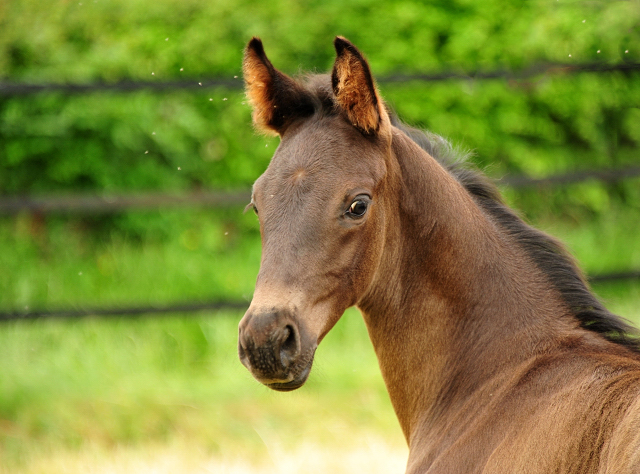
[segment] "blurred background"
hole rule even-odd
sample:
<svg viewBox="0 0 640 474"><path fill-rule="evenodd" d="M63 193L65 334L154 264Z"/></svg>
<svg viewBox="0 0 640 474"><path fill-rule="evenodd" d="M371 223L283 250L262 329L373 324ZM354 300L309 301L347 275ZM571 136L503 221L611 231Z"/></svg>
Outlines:
<svg viewBox="0 0 640 474"><path fill-rule="evenodd" d="M259 229L253 213L242 214L251 184L263 172L279 140L254 134L242 89L241 60L244 47L253 34L261 37L272 63L287 73L330 70L334 55L333 36L345 35L367 55L384 97L405 122L443 135L461 148L475 151L474 162L499 182L507 201L529 221L563 240L591 279L594 290L614 312L640 324L640 1L466 0L427 2L385 1L103 0L62 1L10 0L0 3L0 473L158 472L404 472L406 448L384 389L363 323L357 311L349 311L319 348L312 377L302 389L288 394L273 393L253 380L236 357L237 324L251 297L260 257Z"/></svg>

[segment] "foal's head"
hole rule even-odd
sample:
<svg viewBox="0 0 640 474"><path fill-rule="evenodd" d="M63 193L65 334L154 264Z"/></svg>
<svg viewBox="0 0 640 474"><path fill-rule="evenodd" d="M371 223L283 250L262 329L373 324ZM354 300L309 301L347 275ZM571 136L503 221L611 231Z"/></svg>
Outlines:
<svg viewBox="0 0 640 474"><path fill-rule="evenodd" d="M254 124L262 130L280 135L281 142L266 171L254 184L251 204L260 221L263 253L253 300L239 327L239 355L242 362L259 381L276 390L294 390L307 380L317 345L342 315L345 309L358 303L370 287L381 257L385 231L385 200L382 190L388 187L387 172L391 150L391 127L388 116L375 88L368 64L358 50L344 38L335 39L337 55L331 76L315 76L301 83L276 70L265 55L261 41L255 37L247 47L243 66L248 96L252 104Z"/></svg>

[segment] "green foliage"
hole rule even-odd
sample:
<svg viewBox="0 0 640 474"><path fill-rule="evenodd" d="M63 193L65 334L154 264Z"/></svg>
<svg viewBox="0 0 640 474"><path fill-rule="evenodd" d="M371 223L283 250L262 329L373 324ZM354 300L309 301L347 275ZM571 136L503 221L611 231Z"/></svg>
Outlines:
<svg viewBox="0 0 640 474"><path fill-rule="evenodd" d="M509 83L498 81L462 81L427 85L415 83L383 88L384 93L401 117L450 138L455 144L474 150L481 165L490 167L490 172L497 176L508 174L525 174L536 177L579 169L608 168L637 162L637 148L640 143L636 138L640 122L635 121L638 109L627 105L640 103L640 82L622 74L595 75L586 73L569 77L545 77L534 80Z"/></svg>
<svg viewBox="0 0 640 474"><path fill-rule="evenodd" d="M242 50L249 37L256 34L268 41L269 53L284 70L295 71L300 66L326 68L334 55L329 40L336 34L347 36L371 56L374 68L378 73L403 71L423 72L457 67L465 70L502 67L521 67L537 61L582 61L618 62L640 57L640 51L634 50L639 35L637 2L578 2L537 0L532 2L459 0L423 3L400 0L387 2L326 0L306 2L291 0L258 3L245 0L198 0L150 2L146 0L91 0L84 2L22 0L5 4L0 11L0 24L3 34L0 44L0 70L5 78L30 82L55 81L112 81L124 78L150 79L153 71L156 78L209 75L233 75L239 73Z"/></svg>
<svg viewBox="0 0 640 474"><path fill-rule="evenodd" d="M258 3L239 0L206 2L202 0L150 2L146 0L93 0L78 2L20 0L0 5L0 79L14 82L49 83L137 80L191 80L194 84L203 77L239 78L242 50L251 35L262 35L272 61L283 70L295 74L300 68L327 71L333 58L331 38L338 33L349 37L369 56L375 74L508 69L516 70L543 62L615 64L640 58L640 11L637 2L484 2L465 0L424 4L405 1L386 2L325 0L311 3L288 0ZM0 97L0 194L85 191L108 192L156 189L180 190L248 186L267 164L276 142L252 134L248 108L239 89L202 90L197 88L186 91L119 93L102 92L79 96L45 93L34 96ZM640 89L636 74L584 74L573 76L551 76L507 83L500 80L384 85L384 93L407 121L430 128L477 152L479 164L495 166L496 173L519 172L541 175L554 171L623 164L633 160L640 140L639 119Z"/></svg>
<svg viewBox="0 0 640 474"><path fill-rule="evenodd" d="M198 93L176 92L160 97L145 92L121 95L108 93L67 97L56 94L33 97L9 98L3 101L1 131L3 136L2 165L5 171L0 178L0 189L5 193L80 191L109 192L156 189L177 190L204 187L227 188L251 183L269 161L264 149L270 141L253 137L248 109L240 103L243 99L240 91L198 91Z"/></svg>

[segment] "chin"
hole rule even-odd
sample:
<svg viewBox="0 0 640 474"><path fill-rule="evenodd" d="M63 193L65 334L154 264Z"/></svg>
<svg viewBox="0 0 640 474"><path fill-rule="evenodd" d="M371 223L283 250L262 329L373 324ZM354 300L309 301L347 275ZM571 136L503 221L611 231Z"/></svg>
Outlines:
<svg viewBox="0 0 640 474"><path fill-rule="evenodd" d="M301 372L295 377L292 380L284 382L264 382L262 383L271 389L281 392L286 392L295 390L299 388L304 385L308 378L312 367L313 360L311 360Z"/></svg>

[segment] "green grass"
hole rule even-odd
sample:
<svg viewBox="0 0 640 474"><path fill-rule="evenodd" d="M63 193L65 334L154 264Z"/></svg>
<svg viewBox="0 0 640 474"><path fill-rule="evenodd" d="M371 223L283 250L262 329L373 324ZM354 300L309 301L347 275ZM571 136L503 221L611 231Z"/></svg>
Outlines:
<svg viewBox="0 0 640 474"><path fill-rule="evenodd" d="M373 432L401 441L400 431L390 406L362 320L356 312L350 310L319 348L312 377L301 390L284 394L274 393L253 380L236 356L236 337L239 314L205 313L191 316L175 315L162 318L57 320L7 323L0 330L0 395L0 458L4 469L26 469L31 461L57 450L80 451L88 447L142 446L186 440L212 454L244 453L247 458L258 458L265 455L264 433L279 433L279 441L286 447L293 447L301 439L331 443L336 437L347 443L349 432Z"/></svg>
<svg viewBox="0 0 640 474"><path fill-rule="evenodd" d="M186 301L205 301L225 297L250 301L260 257L259 233L255 216L236 209L230 211L201 211L197 210L142 212L132 212L118 217L121 226L130 227L130 232L102 232L110 227L95 217L93 222L78 218L49 218L45 220L25 214L15 219L5 218L0 221L0 269L0 308L5 310L161 304Z"/></svg>

